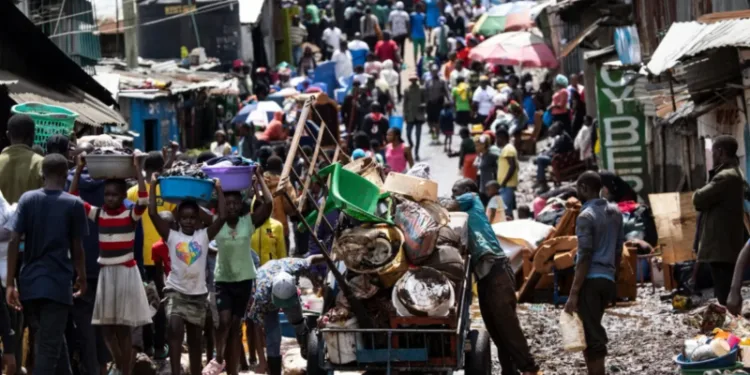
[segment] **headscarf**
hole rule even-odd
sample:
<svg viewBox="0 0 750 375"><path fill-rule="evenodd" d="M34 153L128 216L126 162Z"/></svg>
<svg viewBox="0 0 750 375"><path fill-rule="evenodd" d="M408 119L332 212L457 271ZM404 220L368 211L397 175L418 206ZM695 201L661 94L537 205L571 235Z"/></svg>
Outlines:
<svg viewBox="0 0 750 375"><path fill-rule="evenodd" d="M563 87L567 87L568 85L568 78L561 74L558 74L555 78L555 84Z"/></svg>
<svg viewBox="0 0 750 375"><path fill-rule="evenodd" d="M366 157L366 154L364 150L360 149L355 149L352 154L352 159L355 160Z"/></svg>

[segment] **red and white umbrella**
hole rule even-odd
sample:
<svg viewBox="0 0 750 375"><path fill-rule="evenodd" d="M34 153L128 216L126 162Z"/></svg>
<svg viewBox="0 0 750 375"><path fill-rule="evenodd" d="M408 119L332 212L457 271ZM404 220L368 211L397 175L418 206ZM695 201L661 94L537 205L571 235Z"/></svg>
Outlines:
<svg viewBox="0 0 750 375"><path fill-rule="evenodd" d="M469 56L472 60L501 65L532 67L556 68L558 65L558 61L554 53L541 37L532 33L524 31L517 32L507 32L496 35L488 39L471 49Z"/></svg>

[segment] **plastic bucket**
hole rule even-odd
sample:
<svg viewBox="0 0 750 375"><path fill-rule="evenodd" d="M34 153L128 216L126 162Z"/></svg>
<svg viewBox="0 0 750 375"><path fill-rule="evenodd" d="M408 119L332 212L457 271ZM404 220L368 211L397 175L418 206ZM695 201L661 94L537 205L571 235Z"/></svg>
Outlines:
<svg viewBox="0 0 750 375"><path fill-rule="evenodd" d="M392 128L396 128L400 130L404 129L403 128L403 124L404 120L403 116L397 115L391 115L389 119L389 127Z"/></svg>
<svg viewBox="0 0 750 375"><path fill-rule="evenodd" d="M356 361L357 345L362 342L362 333L325 332L323 335L327 349L329 361L334 364L344 364ZM344 322L329 323L326 328L343 329L355 329L359 328L356 318L352 318Z"/></svg>
<svg viewBox="0 0 750 375"><path fill-rule="evenodd" d="M294 327L288 320L283 312L279 312L279 321L281 333L282 337L292 338L296 338L296 332Z"/></svg>
<svg viewBox="0 0 750 375"><path fill-rule="evenodd" d="M211 179L215 178L219 179L223 191L241 191L249 188L251 185L256 166L252 165L248 166L220 167L204 167L203 170Z"/></svg>
<svg viewBox="0 0 750 375"><path fill-rule="evenodd" d="M136 171L133 162L133 155L128 155L103 154L101 155L86 155L86 163L89 175L94 179L126 179L136 176Z"/></svg>
<svg viewBox="0 0 750 375"><path fill-rule="evenodd" d="M190 177L174 176L159 178L162 198L170 202L180 202L186 200L193 200L207 202L211 200L212 194L214 189L214 185L213 181L194 178Z"/></svg>

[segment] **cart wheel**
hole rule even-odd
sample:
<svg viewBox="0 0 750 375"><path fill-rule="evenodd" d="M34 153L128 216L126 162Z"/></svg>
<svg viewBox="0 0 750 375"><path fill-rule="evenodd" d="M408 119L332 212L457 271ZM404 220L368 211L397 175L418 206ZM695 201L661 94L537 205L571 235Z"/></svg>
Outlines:
<svg viewBox="0 0 750 375"><path fill-rule="evenodd" d="M466 353L465 360L465 374L483 374L488 375L492 374L491 343L490 337L487 331L483 329L481 330L474 330L470 331L467 337L471 344L471 350Z"/></svg>
<svg viewBox="0 0 750 375"><path fill-rule="evenodd" d="M328 373L320 367L319 344L319 339L317 330L313 330L309 332L307 342L307 367L306 371L307 375L327 375Z"/></svg>

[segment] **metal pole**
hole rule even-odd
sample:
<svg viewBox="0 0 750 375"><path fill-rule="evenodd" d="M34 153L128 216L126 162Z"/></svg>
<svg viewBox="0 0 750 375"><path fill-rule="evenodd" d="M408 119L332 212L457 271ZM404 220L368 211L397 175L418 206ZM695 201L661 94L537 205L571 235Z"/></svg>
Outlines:
<svg viewBox="0 0 750 375"><path fill-rule="evenodd" d="M192 2L193 1L189 0L188 0L188 4L190 8L190 12L193 25L194 32L196 40L196 46L199 47L201 46L198 28L195 17L195 11L191 8ZM197 4L194 6L196 6L195 10L197 10Z"/></svg>
<svg viewBox="0 0 750 375"><path fill-rule="evenodd" d="M134 1L124 4L123 11L125 30L124 29L125 52L126 63L129 69L134 69L138 67L138 58L139 54L138 41L138 31L137 29L138 23L136 11L137 3Z"/></svg>

